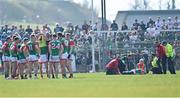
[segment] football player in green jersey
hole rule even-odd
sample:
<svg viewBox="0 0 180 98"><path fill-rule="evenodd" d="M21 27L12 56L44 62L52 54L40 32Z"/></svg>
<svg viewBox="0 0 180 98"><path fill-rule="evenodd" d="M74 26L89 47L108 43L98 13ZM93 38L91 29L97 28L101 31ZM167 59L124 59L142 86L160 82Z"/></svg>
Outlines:
<svg viewBox="0 0 180 98"><path fill-rule="evenodd" d="M6 39L6 43L5 41L2 47L3 55L2 59L4 67L5 78L7 79L11 78L9 77L10 73L9 74L10 70L10 49L11 37L7 37Z"/></svg>
<svg viewBox="0 0 180 98"><path fill-rule="evenodd" d="M23 42L20 46L18 50L19 50L18 53L18 64L19 72L21 79L27 79L28 70L27 65L27 61L26 57L28 49L27 46L28 38L24 38L23 41ZM24 70L25 72L25 78L24 75Z"/></svg>
<svg viewBox="0 0 180 98"><path fill-rule="evenodd" d="M53 38L52 41L49 42L49 46L50 60L50 67L49 65L50 70L49 70L52 75L52 78L55 78L54 73L55 71L56 77L57 79L58 77L59 68L60 58L61 53L62 55L63 49L62 44L60 42L57 38L57 35L55 34L53 34Z"/></svg>
<svg viewBox="0 0 180 98"><path fill-rule="evenodd" d="M18 51L18 44L20 41L21 40L17 37L12 37L14 38L12 43L10 47L11 61L11 78L14 79L16 78L17 74L16 72L18 67L17 63L18 59L17 61L18 57L17 55Z"/></svg>
<svg viewBox="0 0 180 98"><path fill-rule="evenodd" d="M71 55L74 44L74 42L70 40L70 34L68 33L66 33L66 37L63 42L63 45L64 49L62 50L64 50L62 55L61 58L61 65L62 77L65 78L66 78L66 69L65 68L67 68L67 70L68 70L70 74L69 78L73 78L73 73L71 63Z"/></svg>
<svg viewBox="0 0 180 98"><path fill-rule="evenodd" d="M38 55L37 57L39 49L38 47L38 43L36 41L36 35L34 34L33 33L30 37L30 41L27 43L28 47L28 52L29 58L28 56L29 65L28 63L29 75L30 79L32 77L31 73L32 75L32 68L34 71L34 79L37 79L38 69Z"/></svg>

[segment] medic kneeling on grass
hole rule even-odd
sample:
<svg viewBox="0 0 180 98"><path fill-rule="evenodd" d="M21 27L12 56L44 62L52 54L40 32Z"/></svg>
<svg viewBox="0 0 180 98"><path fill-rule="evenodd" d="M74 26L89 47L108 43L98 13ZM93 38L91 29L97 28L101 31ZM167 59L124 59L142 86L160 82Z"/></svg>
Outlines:
<svg viewBox="0 0 180 98"><path fill-rule="evenodd" d="M124 69L125 71L125 66L126 66L122 61L118 55L117 57L111 60L106 66L106 75L118 75L122 73L123 73Z"/></svg>
<svg viewBox="0 0 180 98"><path fill-rule="evenodd" d="M131 70L130 71L126 70L126 63L125 65L123 58L122 61L118 55L117 57L111 60L106 66L106 75L120 75L118 74L127 75L141 74L145 74L144 69L145 69L144 60L142 59L140 59L138 64L137 65L138 68L135 68Z"/></svg>

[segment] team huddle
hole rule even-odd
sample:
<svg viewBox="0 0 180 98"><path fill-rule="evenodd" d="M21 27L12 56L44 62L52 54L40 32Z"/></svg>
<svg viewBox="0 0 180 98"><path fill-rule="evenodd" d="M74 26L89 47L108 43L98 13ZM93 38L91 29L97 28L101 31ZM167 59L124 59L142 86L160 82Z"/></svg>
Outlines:
<svg viewBox="0 0 180 98"><path fill-rule="evenodd" d="M21 40L18 36L7 37L2 47L3 53L3 57L2 57L5 74L5 78L8 79L17 79L19 78L24 79L33 78L31 73L34 73L34 78L37 79L38 77L38 70L40 73L40 77L43 78L43 66L45 66L47 77L48 78L58 78L58 75L60 71L61 68L62 78L67 78L66 73L66 68L69 72L69 78L73 78L73 73L71 63L72 59L71 58L75 44L71 37L71 34L67 33L64 35L60 33L56 34L52 34L50 38L47 38L45 34L42 33L38 35L34 34L31 34L29 39L25 38Z"/></svg>

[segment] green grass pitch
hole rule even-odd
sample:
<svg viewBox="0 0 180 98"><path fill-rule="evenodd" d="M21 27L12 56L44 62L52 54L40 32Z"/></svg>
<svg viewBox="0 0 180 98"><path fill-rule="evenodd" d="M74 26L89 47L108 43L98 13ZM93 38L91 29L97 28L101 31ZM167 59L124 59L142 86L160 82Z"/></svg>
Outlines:
<svg viewBox="0 0 180 98"><path fill-rule="evenodd" d="M1 74L0 79L0 97L54 97L137 97L164 97L162 96L171 97L179 97L180 95L180 72L179 72L175 75L169 75L171 74L163 75L150 75L152 74L144 75L123 75L107 76L103 73L77 73L73 79L41 79L33 80L35 79L29 80L5 80Z"/></svg>

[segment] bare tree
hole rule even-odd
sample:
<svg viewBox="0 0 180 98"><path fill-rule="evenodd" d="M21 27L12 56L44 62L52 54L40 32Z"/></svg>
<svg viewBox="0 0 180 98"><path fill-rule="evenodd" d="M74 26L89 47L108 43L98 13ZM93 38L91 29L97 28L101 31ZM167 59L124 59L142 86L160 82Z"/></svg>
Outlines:
<svg viewBox="0 0 180 98"><path fill-rule="evenodd" d="M167 4L167 10L170 10L170 1L168 1Z"/></svg>
<svg viewBox="0 0 180 98"><path fill-rule="evenodd" d="M172 0L172 10L175 10L176 6L175 7L175 3L176 5L175 0Z"/></svg>
<svg viewBox="0 0 180 98"><path fill-rule="evenodd" d="M163 1L159 0L159 5L158 3L159 9L160 11L162 8L162 2Z"/></svg>
<svg viewBox="0 0 180 98"><path fill-rule="evenodd" d="M139 0L134 0L134 5L132 5L132 9L135 10L141 9L140 8L141 5Z"/></svg>
<svg viewBox="0 0 180 98"><path fill-rule="evenodd" d="M148 8L148 4L147 0L143 0L144 9L147 10Z"/></svg>

